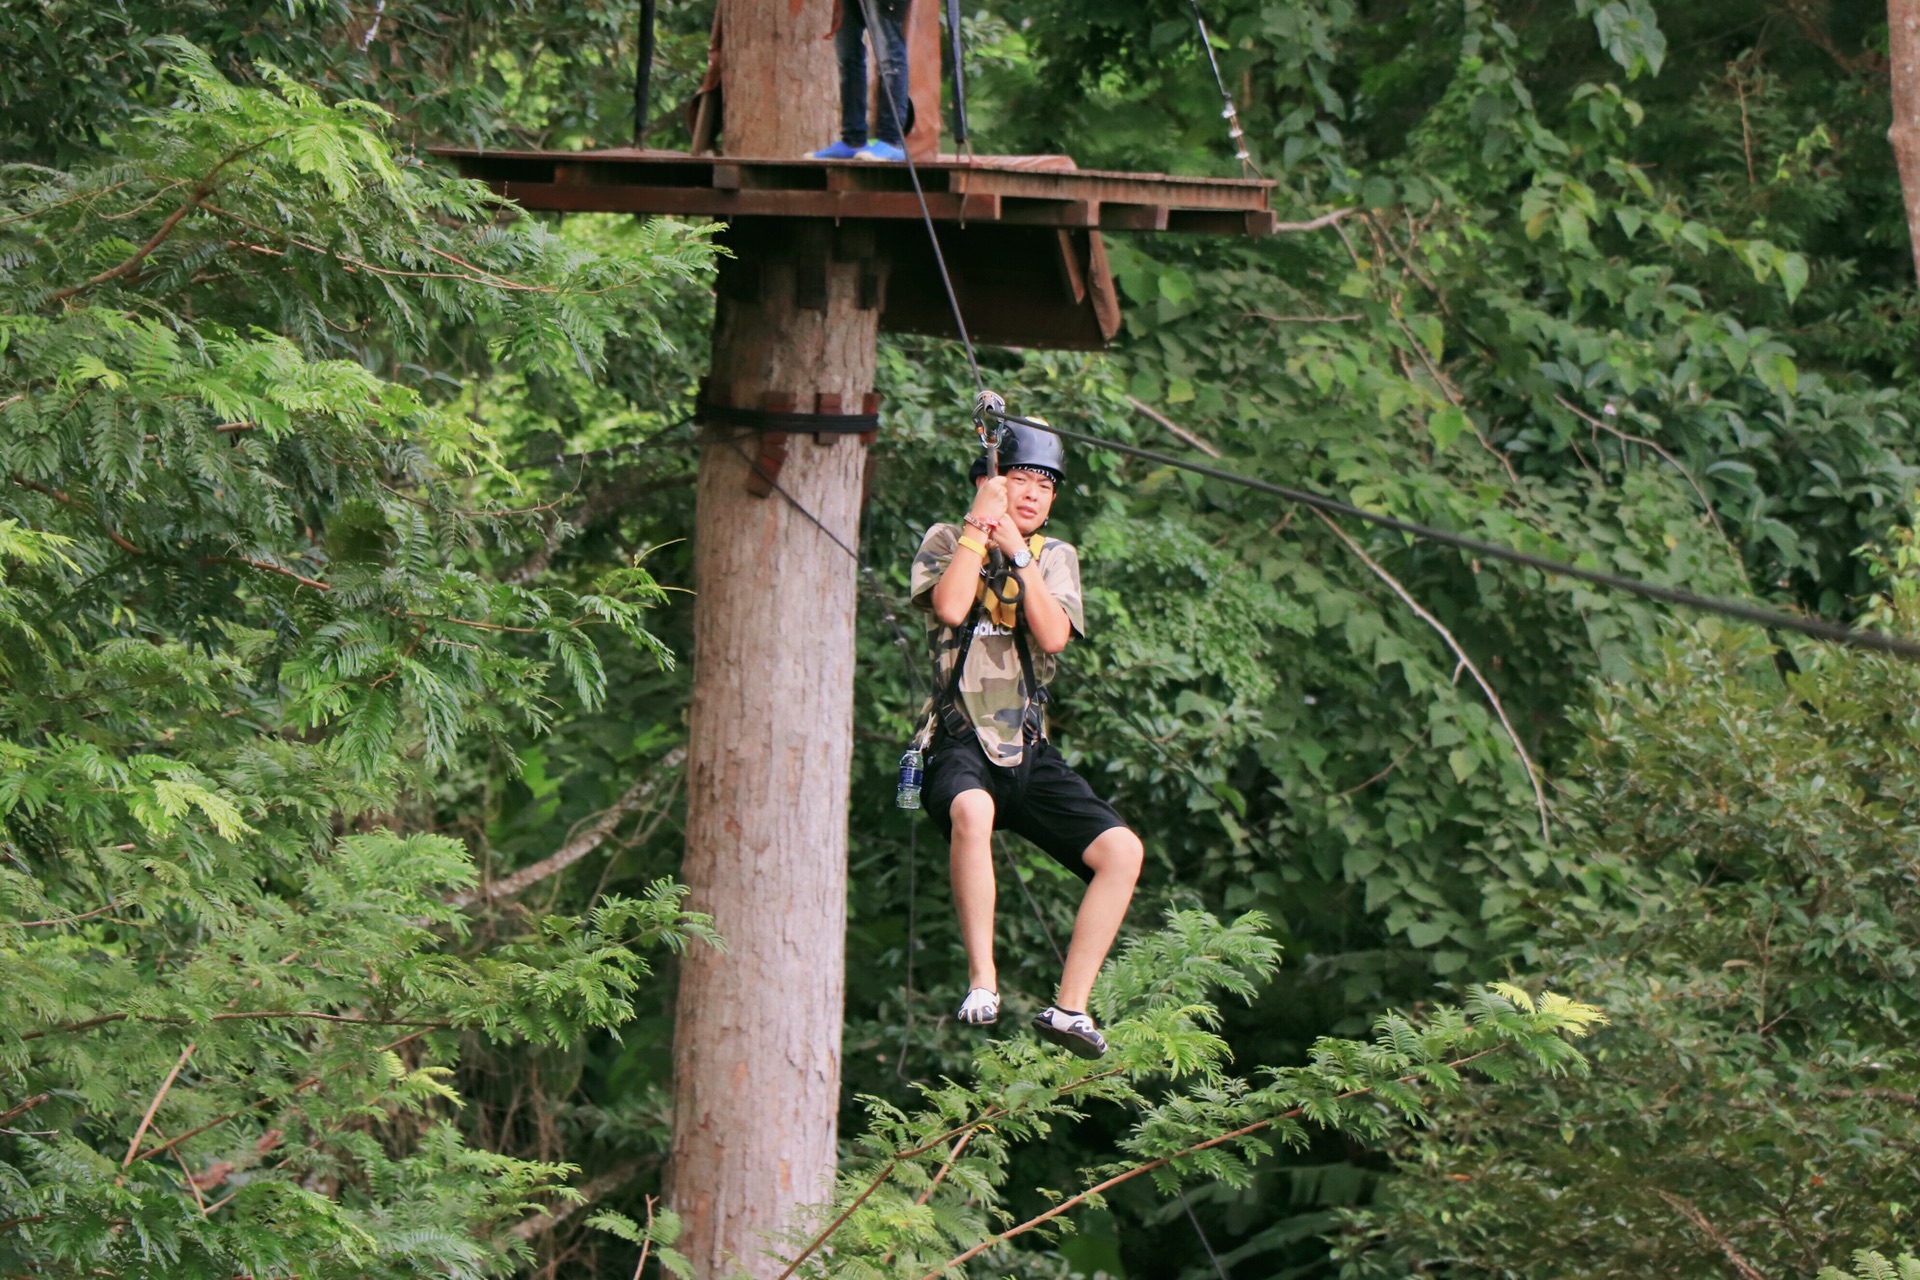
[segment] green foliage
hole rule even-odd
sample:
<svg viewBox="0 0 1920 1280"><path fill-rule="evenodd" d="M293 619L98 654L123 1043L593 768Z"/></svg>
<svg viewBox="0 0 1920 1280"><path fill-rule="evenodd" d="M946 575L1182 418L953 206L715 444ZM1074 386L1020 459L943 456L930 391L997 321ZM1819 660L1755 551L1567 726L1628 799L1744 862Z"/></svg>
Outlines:
<svg viewBox="0 0 1920 1280"><path fill-rule="evenodd" d="M546 1274L630 1273L663 1156L670 997L616 957L621 939L677 936L651 887L678 864L672 777L592 855L511 901L447 913L442 896L544 859L684 738L687 677L650 644L685 651L688 610L640 611L688 584L692 459L681 434L710 318L699 233L664 220L520 218L371 135L424 143L599 145L626 141L634 6L408 5L282 4L60 3L12 14L0 37L0 159L53 167L8 169L0 266L7 386L0 390L0 648L8 889L19 920L94 918L22 931L57 984L86 968L89 998L119 1000L139 963L157 978L154 1016L204 1019L242 992L194 993L228 932L245 933L243 1013L302 996L464 1022L401 1046L406 1071L449 1063L460 1111L416 1079L390 1121L355 1113L417 1181L477 1150L582 1167L594 1204L534 1238ZM1354 207L1337 227L1255 243L1109 235L1128 325L1107 357L984 351L989 378L1026 407L1116 438L1167 445L1126 397L1165 411L1246 470L1600 567L1849 615L1872 581L1855 548L1882 538L1910 503L1919 323L1870 7L1678 4L1211 0L1214 49L1286 219ZM1637 806L1576 716L1596 675L1626 700L1668 670L1663 610L1349 529L1475 656L1552 785L1555 844L1542 846L1515 750L1441 638L1318 523L1222 487L1079 453L1054 521L1085 553L1091 638L1069 652L1052 717L1059 743L1149 839L1142 912L1263 910L1296 963L1205 1032L1248 1061L1302 1066L1323 1034L1365 1043L1380 1007L1424 1007L1436 977L1550 967L1577 929L1615 939L1644 906L1593 834L1591 792ZM972 110L982 152L1070 152L1083 166L1237 174L1205 55L1181 1L1015 0L966 17ZM938 854L912 844L887 782L920 692L876 609L861 626L846 1060L849 1088L913 1113L912 1081L973 1080L973 1042L947 1018L961 969ZM993 1255L1010 1273L1213 1271L1185 1215L1189 1204L1234 1276L1328 1272L1317 1234L1378 1185L1379 1157L1311 1126L1305 1150L1282 1146L1173 1203L1126 1182L1052 1255L1009 1247ZM278 1057L232 1103L309 1108L384 1078L371 1051L411 1029L124 1020L37 1055L107 1046L98 1088L121 1096L85 1138L114 1160L189 1037L202 1039L155 1119L176 1137L209 1044L263 1026ZM962 502L969 379L950 347L906 338L882 344L885 420L864 547L897 611L917 535ZM1097 1107L995 1165L994 1204L1024 1219L1135 1135L1126 1110ZM1078 883L1034 859L1002 891L1002 979L1013 999L1050 990ZM1724 1265L1655 1182L1722 1226L1724 1188L1659 1164L1628 1207L1684 1270ZM703 69L711 7L664 3L656 112L675 104ZM1696 979L1720 916L1632 972L1737 1004L1747 968ZM1608 973L1578 987L1617 1013L1605 1047L1670 1035L1670 1007ZM1609 1056L1576 1096L1517 1080L1501 1114L1607 1116ZM287 977L248 920L274 915L339 970ZM1797 792L1754 807L1813 840L1841 825ZM470 1197L472 1171L448 1173L441 1226L513 1218ZM645 441L614 462L508 475L512 461ZM1781 1264L1805 1275L1854 1246L1911 1237L1892 1220ZM245 1152L238 1120L182 1145L198 1167ZM371 1183L324 1173L301 1188L360 1213ZM343 1082L289 1096L314 1052L352 1059ZM1863 1219L1887 1151L1860 1137L1861 1188L1842 1214ZM124 273L53 298L132 259L210 174L210 191ZM1713 844L1718 804L1705 792L1673 837ZM1766 653L1714 635L1741 676L1767 689ZM468 1146L407 1147L428 1119L455 1124ZM1501 1207L1526 1237L1549 1208L1523 1197ZM379 959L361 989L338 930ZM1543 936L1541 901L1582 888ZM1102 1007L1129 1017L1147 988Z"/></svg>
<svg viewBox="0 0 1920 1280"><path fill-rule="evenodd" d="M1640 682L1607 688L1587 726L1591 745L1578 807L1580 876L1542 889L1527 906L1535 926L1522 963L1599 998L1615 1024L1594 1040L1595 1078L1577 1092L1546 1085L1478 1099L1408 1146L1384 1208L1363 1223L1386 1247L1361 1258L1353 1274L1407 1275L1440 1255L1476 1274L1617 1276L1688 1273L1730 1249L1764 1274L1810 1274L1843 1248L1894 1245L1910 1228L1910 1147L1920 1137L1913 1106L1920 1070L1911 1046L1920 908L1912 877L1912 838L1920 817L1913 711L1920 669L1830 649L1798 653L1801 670L1782 679L1759 637L1705 625L1670 645ZM1910 633L1918 622L1910 531L1896 539L1901 569L1880 621Z"/></svg>
<svg viewBox="0 0 1920 1280"><path fill-rule="evenodd" d="M1855 617L1872 582L1855 549L1884 537L1911 505L1915 299L1871 13L1833 5L1790 25L1769 5L1303 4L1228 0L1206 6L1216 52L1285 219L1355 208L1337 227L1256 243L1108 236L1127 306L1123 337L1106 360L988 354L988 377L1035 411L1107 436L1181 449L1125 404L1131 394L1220 449L1232 467L1463 531L1638 575ZM1568 721L1596 676L1630 688L1672 625L1661 610L1352 527L1368 552L1444 623L1486 673L1551 784L1554 845L1529 830L1530 791L1511 744L1443 641L1315 521L1233 490L1078 452L1054 524L1086 551L1090 636L1068 653L1050 716L1061 744L1148 838L1150 900L1272 912L1296 964L1228 1034L1258 1061L1300 1061L1317 1033L1359 1034L1381 1002L1426 999L1435 979L1532 959L1536 894L1586 872L1583 732ZM1185 4L1040 0L998 9L970 86L984 152L1068 152L1086 167L1234 173L1211 76ZM907 842L877 790L856 829L873 894L855 909L859 943L892 967L856 985L847 1063L864 1089L895 1088L903 1009L920 1012L906 1071L960 1071L966 1052L950 1028L930 1028L952 997L903 995ZM1331 1143L1265 1162L1248 1189L1196 1188L1191 1204L1235 1275L1326 1273L1313 1233L1378 1184L1369 1159ZM915 344L882 363L890 426L869 532L875 563L902 560L924 524L957 509L965 374ZM1116 1265L1212 1274L1183 1212L1119 1198L1109 1244ZM1003 984L1044 993L1056 962L1023 902L1003 895ZM954 972L931 965L954 945L926 863L917 896L921 986ZM871 625L862 724L914 702ZM1069 927L1073 887L1040 861L1024 870L1055 935ZM1057 1186L1068 1157L1030 1156L1017 1168L1028 1185ZM883 772L887 748L872 747L861 776Z"/></svg>
<svg viewBox="0 0 1920 1280"><path fill-rule="evenodd" d="M236 81L256 81L263 62L344 95L376 98L399 117L406 135L431 141L493 139L518 145L571 147L626 144L632 137L632 86L640 7L632 0L587 0L561 11L504 0L459 0L427 10L397 3L365 5L339 0L37 0L0 29L0 99L10 107L0 125L0 159L66 165L94 153L125 121L168 102L166 38L182 36L208 51L223 74ZM662 0L659 10L651 145L667 144L685 132L674 111L705 72L711 5Z"/></svg>
<svg viewBox="0 0 1920 1280"><path fill-rule="evenodd" d="M606 694L607 652L668 656L642 622L663 589L638 565L612 566L578 589L508 585L486 573L487 558L527 544L525 517L497 504L470 505L467 476L500 469L498 443L413 362L477 356L527 375L592 367L622 333L657 342L644 302L701 273L709 252L699 232L667 225L599 249L500 213L484 192L404 161L378 131L385 114L365 103L330 104L293 79L261 67L268 89L232 85L193 47L173 44L175 103L117 127L107 160L65 171L17 165L0 172L0 764L0 1107L17 1125L0 1136L0 1269L46 1275L499 1275L527 1246L504 1228L560 1195L571 1164L493 1152L465 1140L450 1076L467 1043L571 1045L633 1019L650 949L714 937L669 880L602 897L577 916L529 914L476 945L454 896L478 879L465 845L401 816L478 736L506 755L568 707L594 708Z"/></svg>
<svg viewBox="0 0 1920 1280"><path fill-rule="evenodd" d="M1435 1007L1416 1019L1393 1013L1379 1018L1371 1042L1321 1038L1304 1066L1263 1068L1250 1077L1231 1073L1229 1048L1217 1033L1216 991L1248 998L1277 965L1278 953L1256 912L1224 925L1204 912L1175 912L1159 932L1135 939L1104 976L1095 994L1112 1047L1108 1057L1090 1064L1044 1048L1026 1036L991 1043L974 1054L970 1081L920 1086L921 1105L911 1113L881 1098L867 1098L868 1124L840 1173L838 1198L792 1237L789 1252L801 1276L921 1277L984 1254L995 1268L1010 1260L1002 1245L1035 1231L1048 1238L1072 1228L1065 1214L1078 1208L1101 1209L1110 1190L1148 1174L1163 1195L1193 1181L1247 1186L1253 1163L1279 1146L1301 1148L1314 1130L1375 1142L1430 1118L1434 1104L1461 1089L1465 1066L1496 1081L1585 1074L1586 1060L1568 1043L1604 1020L1598 1010L1555 995L1537 1002L1517 988L1473 989L1462 1008ZM1098 1105L1116 1107L1133 1117L1118 1144L1121 1159L1079 1171L1082 1191L1045 1193L1051 1205L1024 1222L1006 1210L1008 1167L1016 1148L1054 1138Z"/></svg>
<svg viewBox="0 0 1920 1280"><path fill-rule="evenodd" d="M1819 1272L1818 1280L1920 1280L1920 1260L1909 1254L1902 1253L1897 1260L1890 1260L1874 1250L1859 1250L1854 1253L1854 1270L1844 1272L1835 1267L1825 1267Z"/></svg>

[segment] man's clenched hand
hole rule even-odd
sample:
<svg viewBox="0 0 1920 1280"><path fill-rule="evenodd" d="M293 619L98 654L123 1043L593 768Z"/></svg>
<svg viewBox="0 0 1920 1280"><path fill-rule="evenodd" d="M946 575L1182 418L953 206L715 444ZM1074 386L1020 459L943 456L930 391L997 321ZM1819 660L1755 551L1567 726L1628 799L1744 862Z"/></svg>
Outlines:
<svg viewBox="0 0 1920 1280"><path fill-rule="evenodd" d="M983 480L978 487L971 512L976 519L991 525L997 522L1002 526L1011 526L1008 505L1007 480L1005 476L994 476Z"/></svg>

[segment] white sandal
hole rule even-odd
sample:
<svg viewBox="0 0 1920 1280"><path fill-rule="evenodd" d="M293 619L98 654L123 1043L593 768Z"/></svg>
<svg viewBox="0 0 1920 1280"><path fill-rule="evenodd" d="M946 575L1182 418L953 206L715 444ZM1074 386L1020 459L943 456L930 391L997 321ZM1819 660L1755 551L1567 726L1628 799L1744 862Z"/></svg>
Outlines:
<svg viewBox="0 0 1920 1280"><path fill-rule="evenodd" d="M960 1022L976 1026L989 1026L997 1022L1000 1006L1000 998L997 992L975 987L969 990L956 1015Z"/></svg>

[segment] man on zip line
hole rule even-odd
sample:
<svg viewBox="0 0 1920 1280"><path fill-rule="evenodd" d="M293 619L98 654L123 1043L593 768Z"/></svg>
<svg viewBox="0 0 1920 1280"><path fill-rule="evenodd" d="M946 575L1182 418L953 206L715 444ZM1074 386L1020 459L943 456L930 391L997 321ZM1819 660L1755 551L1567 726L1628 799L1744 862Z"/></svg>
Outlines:
<svg viewBox="0 0 1920 1280"><path fill-rule="evenodd" d="M926 809L949 839L953 891L969 967L969 989L957 1017L979 1027L997 1022L1000 1007L994 951L995 876L991 836L998 827L1021 834L1087 883L1054 1003L1033 1018L1038 1035L1085 1058L1103 1055L1107 1044L1087 1011L1094 981L1124 919L1143 860L1142 842L1047 741L1044 708L1058 653L1085 631L1078 557L1072 544L1040 535L1064 475L1064 445L1053 432L1009 424L1001 429L998 458L1005 474L991 477L985 454L974 463L975 499L962 524L935 524L925 536L911 567L911 600L927 613L935 676L925 774Z"/></svg>

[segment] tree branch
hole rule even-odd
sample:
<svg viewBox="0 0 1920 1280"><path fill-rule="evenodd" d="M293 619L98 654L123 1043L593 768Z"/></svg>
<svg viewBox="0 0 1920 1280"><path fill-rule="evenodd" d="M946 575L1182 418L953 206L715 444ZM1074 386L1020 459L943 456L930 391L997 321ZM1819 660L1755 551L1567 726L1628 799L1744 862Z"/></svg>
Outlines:
<svg viewBox="0 0 1920 1280"><path fill-rule="evenodd" d="M1003 1108L993 1105L973 1120L953 1128L917 1146L897 1151L890 1157L848 1208L812 1238L797 1256L791 1261L775 1280L788 1280L805 1260L824 1245L851 1216L890 1176L901 1163L932 1151L956 1139L965 1139L982 1127L1005 1113ZM1056 1099L1087 1085L1122 1073L1125 1068L1114 1068L1076 1080L1056 1091Z"/></svg>
<svg viewBox="0 0 1920 1280"><path fill-rule="evenodd" d="M135 1161L141 1143L161 1103L194 1051L195 1043L190 1041L182 1052L174 1067L168 1074L155 1095L133 1136L122 1164L123 1171Z"/></svg>
<svg viewBox="0 0 1920 1280"><path fill-rule="evenodd" d="M1743 1280L1766 1280L1765 1276L1744 1259L1736 1250L1733 1245L1704 1215L1693 1203L1660 1188L1657 1193L1667 1204L1693 1224L1717 1246Z"/></svg>
<svg viewBox="0 0 1920 1280"><path fill-rule="evenodd" d="M1168 1165L1175 1161L1267 1129L1282 1121L1297 1118L1304 1113L1307 1105L1303 1103L1285 1112L1192 1145L1179 1151L1141 1164L1089 1187L1023 1223L990 1237L924 1275L919 1280L932 1280L999 1244L1028 1232L1111 1188ZM1494 1046L1447 1064L1450 1069L1456 1070L1505 1046ZM1346 1091L1334 1096L1330 1101L1342 1101L1374 1092L1375 1085ZM1398 1078L1398 1083L1412 1083L1421 1077L1409 1074Z"/></svg>
<svg viewBox="0 0 1920 1280"><path fill-rule="evenodd" d="M328 593L334 589L330 584L304 576L271 562L243 556L208 556L200 558L199 563L204 566L222 563L234 563L244 565L260 571L287 577L301 584Z"/></svg>
<svg viewBox="0 0 1920 1280"><path fill-rule="evenodd" d="M137 1163L172 1150L186 1141L249 1112L267 1105L274 1099L263 1098L245 1108L222 1115L140 1154L133 1161ZM427 1033L422 1029L377 1048L374 1053L384 1053L398 1048ZM316 1073L295 1084L288 1094L289 1098L321 1084L321 1077Z"/></svg>
<svg viewBox="0 0 1920 1280"><path fill-rule="evenodd" d="M500 880L457 893L446 900L450 905L465 907L517 894L534 884L567 868L598 848L630 814L648 804L685 761L687 752L685 745L678 745L669 751L644 778L637 782L584 830L551 855Z"/></svg>
<svg viewBox="0 0 1920 1280"><path fill-rule="evenodd" d="M1683 476L1701 502L1705 513L1723 540L1732 550L1732 544L1719 520L1709 496L1688 468L1655 440L1627 432L1620 428L1586 412L1561 395L1556 394L1554 398L1561 406L1595 429L1604 430L1624 441L1642 445L1654 451Z"/></svg>
<svg viewBox="0 0 1920 1280"><path fill-rule="evenodd" d="M1547 803L1538 772L1497 695L1478 667L1446 626L1417 602L1405 586L1379 564L1343 529L1330 517L1316 509L1313 514L1324 524L1423 621L1439 634L1463 666L1471 673L1495 712L1523 765L1533 789L1542 827L1543 839L1551 840Z"/></svg>
<svg viewBox="0 0 1920 1280"><path fill-rule="evenodd" d="M216 187L219 174L232 162L264 145L279 135L272 135L236 150L220 160L212 170L197 183L186 199L161 225L150 239L125 260L84 282L58 290L49 296L49 302L61 302L92 287L123 276L135 268L170 236L180 221L200 205Z"/></svg>
<svg viewBox="0 0 1920 1280"><path fill-rule="evenodd" d="M281 1019L322 1021L343 1024L445 1028L453 1025L450 1021L440 1020L366 1018L309 1011L266 1011L225 1012L213 1015L205 1020L210 1022ZM122 1013L113 1013L66 1025L25 1033L18 1038L24 1041L85 1030L116 1022L129 1020L158 1025L195 1026L198 1020L174 1017L160 1017Z"/></svg>
<svg viewBox="0 0 1920 1280"><path fill-rule="evenodd" d="M1126 398L1129 404L1137 411L1188 444L1211 457L1218 459L1222 456L1219 450L1142 401L1130 395Z"/></svg>
<svg viewBox="0 0 1920 1280"><path fill-rule="evenodd" d="M0 927L24 928L57 926L74 924L104 915L117 908L110 904L79 915L63 918L53 918L25 921L0 921Z"/></svg>
<svg viewBox="0 0 1920 1280"><path fill-rule="evenodd" d="M93 514L85 504L76 500L65 491L27 479L18 475L14 475L10 478L15 485L40 493L53 499L63 505ZM102 516L100 520L102 530L115 545L132 555L146 555L145 551L107 525Z"/></svg>
<svg viewBox="0 0 1920 1280"><path fill-rule="evenodd" d="M48 1101L54 1096L51 1092L43 1092L27 1099L4 1111L0 1111L0 1124L4 1124L26 1113Z"/></svg>
<svg viewBox="0 0 1920 1280"><path fill-rule="evenodd" d="M559 1205L550 1210L535 1214L509 1228L512 1234L522 1240L529 1240L561 1224L581 1208L587 1207L599 1198L631 1181L640 1171L639 1164L627 1164L596 1176L578 1189L580 1199Z"/></svg>
<svg viewBox="0 0 1920 1280"><path fill-rule="evenodd" d="M1299 222L1275 222L1273 229L1275 233L1292 233L1312 231L1336 224L1342 219L1360 211L1359 207L1350 207L1333 211L1310 220Z"/></svg>

